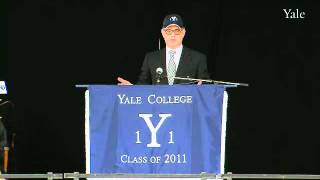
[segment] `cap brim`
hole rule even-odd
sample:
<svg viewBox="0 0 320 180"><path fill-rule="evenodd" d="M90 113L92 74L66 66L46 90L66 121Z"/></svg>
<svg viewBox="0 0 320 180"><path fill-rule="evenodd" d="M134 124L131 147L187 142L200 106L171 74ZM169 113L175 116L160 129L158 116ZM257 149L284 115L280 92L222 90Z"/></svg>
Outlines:
<svg viewBox="0 0 320 180"><path fill-rule="evenodd" d="M163 28L166 28L172 26L178 26L180 28L183 28L183 26L179 26L180 25L176 24L172 23L174 24L170 24L166 26L163 26Z"/></svg>

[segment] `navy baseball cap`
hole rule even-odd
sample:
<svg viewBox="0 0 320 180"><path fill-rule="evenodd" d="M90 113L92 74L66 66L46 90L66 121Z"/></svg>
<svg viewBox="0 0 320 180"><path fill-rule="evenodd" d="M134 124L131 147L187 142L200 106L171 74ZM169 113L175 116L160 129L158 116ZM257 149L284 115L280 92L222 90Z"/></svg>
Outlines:
<svg viewBox="0 0 320 180"><path fill-rule="evenodd" d="M184 28L184 24L182 19L180 15L176 14L169 14L171 15L167 15L164 19L163 22L163 26L161 27L165 28L169 26L170 25L174 25L172 24L179 26L180 28Z"/></svg>

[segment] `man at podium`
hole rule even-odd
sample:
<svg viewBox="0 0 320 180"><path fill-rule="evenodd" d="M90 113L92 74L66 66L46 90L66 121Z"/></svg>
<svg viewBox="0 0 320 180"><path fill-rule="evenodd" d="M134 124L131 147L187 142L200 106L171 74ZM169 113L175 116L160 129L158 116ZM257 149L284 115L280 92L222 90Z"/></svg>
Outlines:
<svg viewBox="0 0 320 180"><path fill-rule="evenodd" d="M176 14L172 14L166 16L163 21L161 32L165 42L166 46L165 48L152 52L147 53L144 60L143 64L141 68L141 72L138 78L137 84L170 84L168 85L178 84L189 83L184 80L175 79L175 77L191 78L202 79L209 79L209 76L207 68L206 55L199 52L186 47L182 44L186 31L183 21L180 15ZM132 83L118 76L119 85L132 85ZM200 80L198 83L199 84L203 83Z"/></svg>

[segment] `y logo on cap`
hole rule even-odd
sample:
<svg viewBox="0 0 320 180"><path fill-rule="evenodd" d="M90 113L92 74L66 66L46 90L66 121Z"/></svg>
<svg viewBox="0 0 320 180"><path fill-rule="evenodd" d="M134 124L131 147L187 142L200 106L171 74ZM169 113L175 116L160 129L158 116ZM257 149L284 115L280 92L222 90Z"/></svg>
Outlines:
<svg viewBox="0 0 320 180"><path fill-rule="evenodd" d="M170 16L170 21L177 21L179 19L175 16L171 17Z"/></svg>

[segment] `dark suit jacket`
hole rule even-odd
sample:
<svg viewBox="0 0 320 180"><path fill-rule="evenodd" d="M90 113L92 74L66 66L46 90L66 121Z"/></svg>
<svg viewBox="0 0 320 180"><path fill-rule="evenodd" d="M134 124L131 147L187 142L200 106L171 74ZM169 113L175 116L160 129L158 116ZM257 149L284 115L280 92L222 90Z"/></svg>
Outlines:
<svg viewBox="0 0 320 180"><path fill-rule="evenodd" d="M176 75L177 77L206 79L210 78L207 70L207 61L205 55L197 51L191 49L184 46L182 52L179 64L177 70ZM157 77L156 70L160 66L163 70L163 71L161 80L159 84L168 84L167 74L166 67L166 49L164 48L154 52L147 53L144 60L138 80L137 84L156 84ZM187 81L179 80L175 80L173 84L179 84L188 83Z"/></svg>

